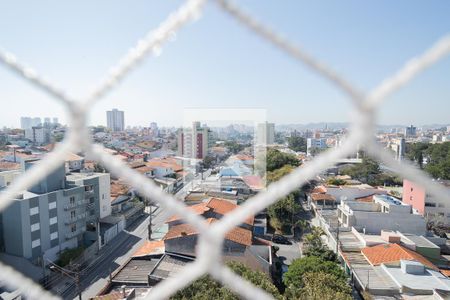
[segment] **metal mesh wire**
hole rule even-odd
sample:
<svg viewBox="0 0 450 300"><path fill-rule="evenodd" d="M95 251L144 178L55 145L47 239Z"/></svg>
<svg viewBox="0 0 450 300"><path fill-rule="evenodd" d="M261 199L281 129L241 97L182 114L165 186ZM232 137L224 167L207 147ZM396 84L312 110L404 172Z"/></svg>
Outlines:
<svg viewBox="0 0 450 300"><path fill-rule="evenodd" d="M407 83L418 74L450 53L450 36L445 36L424 53L412 59L394 75L386 79L378 86L368 93L361 92L352 84L294 44L279 35L249 15L236 5L227 0L213 0L215 4L245 27L285 53L331 82L348 95L354 106L354 111L349 136L341 147L324 152L312 161L302 166L247 201L237 209L209 227L201 217L187 210L185 205L170 195L160 190L152 181L128 167L123 162L104 151L102 146L93 143L87 128L86 117L89 107L114 89L114 87L151 53L158 50L173 34L191 21L196 21L207 0L188 0L155 29L151 31L114 66L104 80L90 93L83 99L75 99L45 79L32 69L22 64L12 54L0 50L0 62L6 67L50 95L65 106L69 117L69 129L65 139L33 167L11 184L5 192L0 195L0 211L6 208L20 192L27 189L54 170L63 163L67 153L83 151L90 157L104 165L115 176L123 178L143 195L152 199L168 210L183 217L185 221L196 227L199 233L197 260L186 267L174 277L162 282L152 289L148 297L152 299L166 299L204 274L209 274L245 299L273 299L270 295L238 276L221 263L221 250L225 234L248 217L269 206L333 164L336 159L342 158L354 152L354 145L359 144L372 156L378 159L404 177L426 186L431 195L445 199L450 202L450 198L443 187L433 181L424 173L405 162L400 163L377 144L374 137L375 129L375 112L385 98ZM57 298L12 268L0 263L0 277L9 287L19 289L25 295L33 299L52 299Z"/></svg>

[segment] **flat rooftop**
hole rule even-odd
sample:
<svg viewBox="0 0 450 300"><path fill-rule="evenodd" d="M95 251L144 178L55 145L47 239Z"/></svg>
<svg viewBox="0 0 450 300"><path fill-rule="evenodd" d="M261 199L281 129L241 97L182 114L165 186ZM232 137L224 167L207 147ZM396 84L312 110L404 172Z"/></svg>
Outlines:
<svg viewBox="0 0 450 300"><path fill-rule="evenodd" d="M391 205L407 205L400 200L394 197L388 195L382 194L380 195L374 195L374 199L376 199L387 203Z"/></svg>
<svg viewBox="0 0 450 300"><path fill-rule="evenodd" d="M90 172L88 173L71 173L67 175L66 176L66 180L69 181L73 181L89 179L95 178L102 175L106 175L109 173L98 173Z"/></svg>

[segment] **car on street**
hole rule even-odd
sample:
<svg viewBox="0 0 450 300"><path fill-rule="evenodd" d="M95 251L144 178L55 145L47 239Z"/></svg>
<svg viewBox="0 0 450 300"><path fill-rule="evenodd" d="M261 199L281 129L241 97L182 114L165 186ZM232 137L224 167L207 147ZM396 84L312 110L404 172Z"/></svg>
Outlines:
<svg viewBox="0 0 450 300"><path fill-rule="evenodd" d="M272 238L272 242L280 244L291 245L292 245L292 242L288 239L285 237L281 235L274 235Z"/></svg>

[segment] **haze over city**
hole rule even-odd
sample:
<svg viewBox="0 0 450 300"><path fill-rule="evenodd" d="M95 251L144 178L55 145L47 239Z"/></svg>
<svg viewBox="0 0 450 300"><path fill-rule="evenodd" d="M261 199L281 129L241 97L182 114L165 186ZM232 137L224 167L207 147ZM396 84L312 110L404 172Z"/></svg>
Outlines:
<svg viewBox="0 0 450 300"><path fill-rule="evenodd" d="M160 56L150 58L127 78L114 93L106 97L92 109L89 123L106 125L105 111L115 106L129 114L127 125L146 125L153 120L164 126L179 126L184 108L200 107L253 108L267 108L269 121L281 124L320 122L348 122L351 107L345 96L333 86L307 68L266 43L231 19L213 4L209 2L199 20L183 28L170 43L165 45ZM273 2L243 1L242 5L318 59L329 65L362 89L368 90L401 67L408 59L423 52L448 30L450 3L442 0L431 5L420 1L395 1L386 10L385 2L364 3L357 1L326 3L299 1L284 2L282 7ZM22 60L75 96L82 96L99 81L113 64L150 29L160 23L181 1L137 1L131 6L119 1L79 1L70 4L41 1L34 3L14 1L2 3L0 13L0 26L7 29L0 34L2 48L15 53ZM416 124L447 123L450 99L447 71L450 67L450 59L446 58L422 74L409 85L389 98L379 113L379 124ZM61 106L44 94L19 79L4 68L0 68L1 102L10 104L8 111L0 120L0 126L18 127L20 115L58 116L63 124L67 120Z"/></svg>
<svg viewBox="0 0 450 300"><path fill-rule="evenodd" d="M157 1L81 0L74 3L18 0L0 4L0 121L0 299L129 300L163 299L222 300L344 300L403 299L450 300L450 2L409 0L365 2L353 0L340 1L176 0Z"/></svg>

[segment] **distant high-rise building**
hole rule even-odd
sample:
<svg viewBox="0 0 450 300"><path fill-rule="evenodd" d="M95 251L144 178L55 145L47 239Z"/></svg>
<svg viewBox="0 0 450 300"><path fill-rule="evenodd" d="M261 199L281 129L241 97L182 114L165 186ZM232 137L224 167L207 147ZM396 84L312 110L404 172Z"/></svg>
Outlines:
<svg viewBox="0 0 450 300"><path fill-rule="evenodd" d="M32 129L26 129L25 132L25 138L29 139L30 140L35 144L40 145L44 145L50 143L51 135L51 129L47 127L38 126L34 126L30 128Z"/></svg>
<svg viewBox="0 0 450 300"><path fill-rule="evenodd" d="M151 122L150 125L150 129L153 136L158 136L159 134L159 130L156 122Z"/></svg>
<svg viewBox="0 0 450 300"><path fill-rule="evenodd" d="M53 120L53 124L55 125L59 124L58 119L59 118L54 117Z"/></svg>
<svg viewBox="0 0 450 300"><path fill-rule="evenodd" d="M49 117L45 117L44 120L44 124L42 124L46 127L50 127L51 125L51 119Z"/></svg>
<svg viewBox="0 0 450 300"><path fill-rule="evenodd" d="M41 118L39 117L35 117L34 119L33 117L32 126L41 126L42 124Z"/></svg>
<svg viewBox="0 0 450 300"><path fill-rule="evenodd" d="M307 155L309 156L314 155L316 151L320 151L327 148L326 139L324 138L308 138L307 141Z"/></svg>
<svg viewBox="0 0 450 300"><path fill-rule="evenodd" d="M266 144L267 145L274 144L275 142L275 124L266 122L265 123L261 123L257 125L257 137L256 141L257 145L262 145Z"/></svg>
<svg viewBox="0 0 450 300"><path fill-rule="evenodd" d="M405 132L404 133L405 137L416 137L417 132L416 127L413 126L413 125L409 125L411 126L405 128Z"/></svg>
<svg viewBox="0 0 450 300"><path fill-rule="evenodd" d="M124 121L124 112L116 109L112 109L112 111L107 111L107 127L112 131L116 132L120 131L124 131L125 126Z"/></svg>
<svg viewBox="0 0 450 300"><path fill-rule="evenodd" d="M21 125L21 129L28 130L26 129L31 129L31 128L33 125L33 119L29 117L21 117L21 122L20 120Z"/></svg>
<svg viewBox="0 0 450 300"><path fill-rule="evenodd" d="M399 161L403 160L405 155L406 145L405 138L401 138L394 141L390 144L390 148L394 151L395 155L395 159L399 160Z"/></svg>
<svg viewBox="0 0 450 300"><path fill-rule="evenodd" d="M178 155L189 158L203 159L207 155L210 144L210 137L211 133L210 129L206 126L201 126L199 122L193 122L192 128L188 128L182 129L178 131Z"/></svg>

